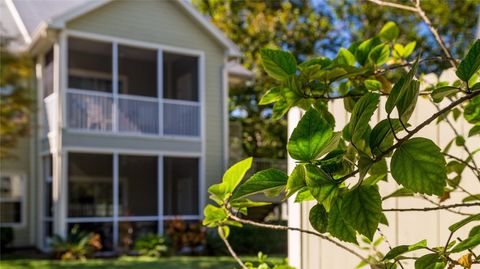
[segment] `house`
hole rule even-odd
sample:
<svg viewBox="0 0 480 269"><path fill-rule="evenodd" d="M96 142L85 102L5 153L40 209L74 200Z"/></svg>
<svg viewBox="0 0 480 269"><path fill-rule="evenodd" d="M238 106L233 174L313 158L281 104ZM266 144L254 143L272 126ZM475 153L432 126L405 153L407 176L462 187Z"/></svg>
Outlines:
<svg viewBox="0 0 480 269"><path fill-rule="evenodd" d="M207 197L207 187L220 179L228 160L228 131L227 94L229 77L236 83L248 76L248 72L232 61L241 56L237 47L184 0L109 1L105 0L33 1L1 0L1 22L8 35L21 36L10 46L17 51L27 51L35 61L37 105L31 138L22 140L15 152L19 158L12 160L1 160L1 225L13 227L15 236L14 246L34 246L46 251L50 237L54 234L65 236L75 224L82 230L100 233L105 251L129 249L133 240L145 232L162 233L166 222L175 218L191 221L200 220Z"/></svg>

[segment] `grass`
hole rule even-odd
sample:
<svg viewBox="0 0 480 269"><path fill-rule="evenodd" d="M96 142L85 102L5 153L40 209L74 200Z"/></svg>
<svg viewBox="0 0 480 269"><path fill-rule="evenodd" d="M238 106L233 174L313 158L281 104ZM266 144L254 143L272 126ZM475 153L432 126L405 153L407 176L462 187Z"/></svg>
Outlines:
<svg viewBox="0 0 480 269"><path fill-rule="evenodd" d="M159 258L139 257L122 257L115 259L93 259L85 261L62 261L42 259L8 259L0 261L0 268L3 269L108 269L183 269L230 269L239 267L231 257L192 257L163 257ZM244 260L255 261L254 257L248 257ZM280 261L282 258L273 258L273 260Z"/></svg>

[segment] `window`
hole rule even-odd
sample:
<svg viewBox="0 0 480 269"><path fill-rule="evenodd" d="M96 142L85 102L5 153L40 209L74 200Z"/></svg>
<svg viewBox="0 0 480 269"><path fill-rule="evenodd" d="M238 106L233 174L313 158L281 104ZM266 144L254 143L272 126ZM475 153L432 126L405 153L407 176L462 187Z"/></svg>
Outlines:
<svg viewBox="0 0 480 269"><path fill-rule="evenodd" d="M118 61L119 93L124 94L145 96L152 97L157 97L157 50L142 49L120 45L118 47Z"/></svg>
<svg viewBox="0 0 480 269"><path fill-rule="evenodd" d="M68 160L68 217L108 217L113 215L113 156L108 154L98 154L70 153Z"/></svg>
<svg viewBox="0 0 480 269"><path fill-rule="evenodd" d="M0 176L0 224L3 226L18 225L23 223L24 197L24 180L22 176L13 174L9 175L4 174Z"/></svg>
<svg viewBox="0 0 480 269"><path fill-rule="evenodd" d="M163 53L163 70L164 98L191 101L199 101L198 86L199 82L198 75L198 57L188 56L169 53Z"/></svg>
<svg viewBox="0 0 480 269"><path fill-rule="evenodd" d="M112 44L108 43L75 38L68 38L68 88L108 92L112 92Z"/></svg>
<svg viewBox="0 0 480 269"><path fill-rule="evenodd" d="M157 157L143 156L119 156L119 216L158 216L158 195Z"/></svg>
<svg viewBox="0 0 480 269"><path fill-rule="evenodd" d="M199 179L199 163L198 158L188 158L164 157L164 214L172 216L179 215L197 215L199 203L198 197Z"/></svg>

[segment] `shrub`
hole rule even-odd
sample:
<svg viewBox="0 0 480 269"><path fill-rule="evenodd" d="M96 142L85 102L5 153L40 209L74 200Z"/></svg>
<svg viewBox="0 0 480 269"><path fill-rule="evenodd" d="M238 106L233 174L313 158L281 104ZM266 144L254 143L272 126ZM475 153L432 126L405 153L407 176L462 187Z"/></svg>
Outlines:
<svg viewBox="0 0 480 269"><path fill-rule="evenodd" d="M134 246L134 250L138 251L139 254L143 256L158 257L165 255L168 251L167 240L162 236L155 234L146 234L139 237L135 242Z"/></svg>
<svg viewBox="0 0 480 269"><path fill-rule="evenodd" d="M200 222L188 223L184 221L179 219L174 219L176 220L169 221L166 226L167 226L166 233L169 237L171 239L173 251L176 253L182 252L180 253L190 254L203 252L206 241L206 228L202 226Z"/></svg>
<svg viewBox="0 0 480 269"><path fill-rule="evenodd" d="M0 227L0 249L4 250L5 249L12 243L14 239L14 235L13 230L11 227Z"/></svg>
<svg viewBox="0 0 480 269"><path fill-rule="evenodd" d="M89 258L93 256L96 252L102 249L101 239L99 234L85 232L79 230L78 226L74 226L66 238L62 238L62 237L58 235L54 235L52 239L51 247L53 251L54 255L57 259L66 260L76 260Z"/></svg>

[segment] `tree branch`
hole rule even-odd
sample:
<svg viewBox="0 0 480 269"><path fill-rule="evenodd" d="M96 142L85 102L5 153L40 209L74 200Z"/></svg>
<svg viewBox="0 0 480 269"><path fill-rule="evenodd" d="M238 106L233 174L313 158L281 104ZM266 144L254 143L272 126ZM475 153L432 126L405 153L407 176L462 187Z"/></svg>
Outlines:
<svg viewBox="0 0 480 269"><path fill-rule="evenodd" d="M240 218L236 216L229 211L228 212L228 217L231 219L241 223L258 227L276 230L281 230L286 231L290 230L308 234L316 236L329 242L337 246L354 255L366 263L371 265L371 268L380 269L379 267L374 264L371 264L368 260L358 253L352 249L336 241L329 237L324 235L317 232L306 230L299 228L280 225L276 225L257 222Z"/></svg>
<svg viewBox="0 0 480 269"><path fill-rule="evenodd" d="M395 8L409 11L413 12L417 12L417 10L416 8L411 6L394 3L389 2L385 1L375 0L367 0L378 5L387 7L391 7Z"/></svg>
<svg viewBox="0 0 480 269"><path fill-rule="evenodd" d="M248 269L238 256L229 243L223 232L223 231L220 227L218 230L220 237L223 241L231 255L236 261L243 269Z"/></svg>
<svg viewBox="0 0 480 269"><path fill-rule="evenodd" d="M384 209L382 210L386 212L391 211L407 212L410 211L433 211L447 209L451 208L466 207L480 206L480 202L476 203L466 203L456 204L446 205L434 207L414 208L396 208Z"/></svg>

